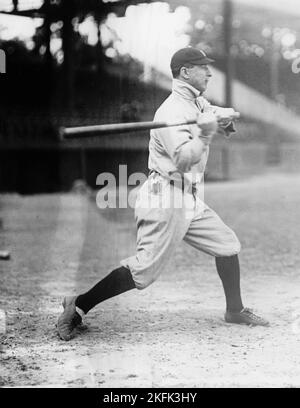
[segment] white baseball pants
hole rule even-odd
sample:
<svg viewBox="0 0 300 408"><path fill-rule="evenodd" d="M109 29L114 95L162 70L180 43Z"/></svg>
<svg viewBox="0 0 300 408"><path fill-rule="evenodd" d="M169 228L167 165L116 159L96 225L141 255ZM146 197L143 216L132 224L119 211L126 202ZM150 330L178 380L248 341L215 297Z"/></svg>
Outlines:
<svg viewBox="0 0 300 408"><path fill-rule="evenodd" d="M236 255L240 252L240 243L234 232L223 222L219 216L202 201L198 195L194 195L190 192L184 192L180 189L171 185L168 180L157 174L152 174L141 188L138 194L135 209L135 218L137 226L137 249L135 255L121 261L121 265L130 269L134 281L138 289L144 289L156 280L172 256L177 245L183 240L197 249L216 257Z"/></svg>

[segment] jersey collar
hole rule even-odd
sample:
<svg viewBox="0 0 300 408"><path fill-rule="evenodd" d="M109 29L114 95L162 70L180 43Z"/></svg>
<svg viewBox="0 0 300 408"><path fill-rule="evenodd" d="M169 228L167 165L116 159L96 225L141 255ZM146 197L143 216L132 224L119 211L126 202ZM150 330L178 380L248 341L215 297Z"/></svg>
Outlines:
<svg viewBox="0 0 300 408"><path fill-rule="evenodd" d="M200 96L201 96L201 92L199 91L191 85L185 82L175 78L173 79L172 88L172 92L176 94L178 94L184 98L190 100L194 100Z"/></svg>

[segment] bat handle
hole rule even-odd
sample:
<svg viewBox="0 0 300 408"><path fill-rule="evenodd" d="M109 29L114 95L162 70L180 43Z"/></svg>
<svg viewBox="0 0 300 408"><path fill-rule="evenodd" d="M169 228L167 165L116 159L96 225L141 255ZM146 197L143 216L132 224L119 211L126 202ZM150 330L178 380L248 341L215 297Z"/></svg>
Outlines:
<svg viewBox="0 0 300 408"><path fill-rule="evenodd" d="M65 137L64 139L65 133L65 127L61 127L63 126L59 127L57 131L58 137L60 141L64 141Z"/></svg>
<svg viewBox="0 0 300 408"><path fill-rule="evenodd" d="M239 112L233 112L233 113L227 116L224 116L216 114L217 120L220 123L224 121L226 122L227 120L228 122L233 121L239 119L241 115L240 114Z"/></svg>
<svg viewBox="0 0 300 408"><path fill-rule="evenodd" d="M234 112L234 114L232 116L232 120L234 120L239 119L241 115L240 112Z"/></svg>

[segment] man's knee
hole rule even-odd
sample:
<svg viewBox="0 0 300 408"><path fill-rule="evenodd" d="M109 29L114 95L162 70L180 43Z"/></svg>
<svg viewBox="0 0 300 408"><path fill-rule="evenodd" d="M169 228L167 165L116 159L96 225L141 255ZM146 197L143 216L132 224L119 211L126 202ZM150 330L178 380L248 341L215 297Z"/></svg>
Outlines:
<svg viewBox="0 0 300 408"><path fill-rule="evenodd" d="M142 290L145 289L152 284L155 280L153 277L149 277L145 276L137 278L133 277L135 284L135 285L138 290Z"/></svg>
<svg viewBox="0 0 300 408"><path fill-rule="evenodd" d="M241 249L241 244L237 237L236 238L234 242L230 247L231 256L234 255L236 255L240 253Z"/></svg>
<svg viewBox="0 0 300 408"><path fill-rule="evenodd" d="M157 279L165 265L165 262L159 262L161 263L156 262L155 264L149 264L145 266L145 263L138 261L136 257L131 257L131 258L121 261L121 265L126 267L130 270L132 278L137 289L140 290L147 288L149 286Z"/></svg>
<svg viewBox="0 0 300 408"><path fill-rule="evenodd" d="M236 249L235 255L239 254L241 250L241 244L239 240L237 240Z"/></svg>
<svg viewBox="0 0 300 408"><path fill-rule="evenodd" d="M231 240L224 243L215 255L217 257L227 257L236 255L240 253L241 249L241 244L239 240L234 233Z"/></svg>

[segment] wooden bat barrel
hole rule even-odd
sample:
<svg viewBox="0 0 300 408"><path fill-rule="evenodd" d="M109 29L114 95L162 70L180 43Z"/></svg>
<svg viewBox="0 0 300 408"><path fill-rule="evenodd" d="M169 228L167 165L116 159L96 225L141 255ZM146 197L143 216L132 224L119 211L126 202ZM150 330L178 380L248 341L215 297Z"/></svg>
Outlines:
<svg viewBox="0 0 300 408"><path fill-rule="evenodd" d="M183 121L175 122L155 122L151 121L145 122L120 123L114 124L92 125L87 126L71 127L61 127L59 130L59 134L62 139L67 139L82 138L105 135L112 134L117 134L130 132L135 131L149 130L153 129L195 124L197 123L197 118L189 120L182 122ZM236 119L240 116L238 112L234 112L231 116L232 120Z"/></svg>
<svg viewBox="0 0 300 408"><path fill-rule="evenodd" d="M191 121L172 123L147 121L149 122L137 122L127 123L109 124L97 125L74 127L60 127L59 132L60 136L65 139L82 138L96 136L119 133L125 133L133 131L151 130L152 129L161 128L184 125L189 124L193 124L197 123L196 119Z"/></svg>

